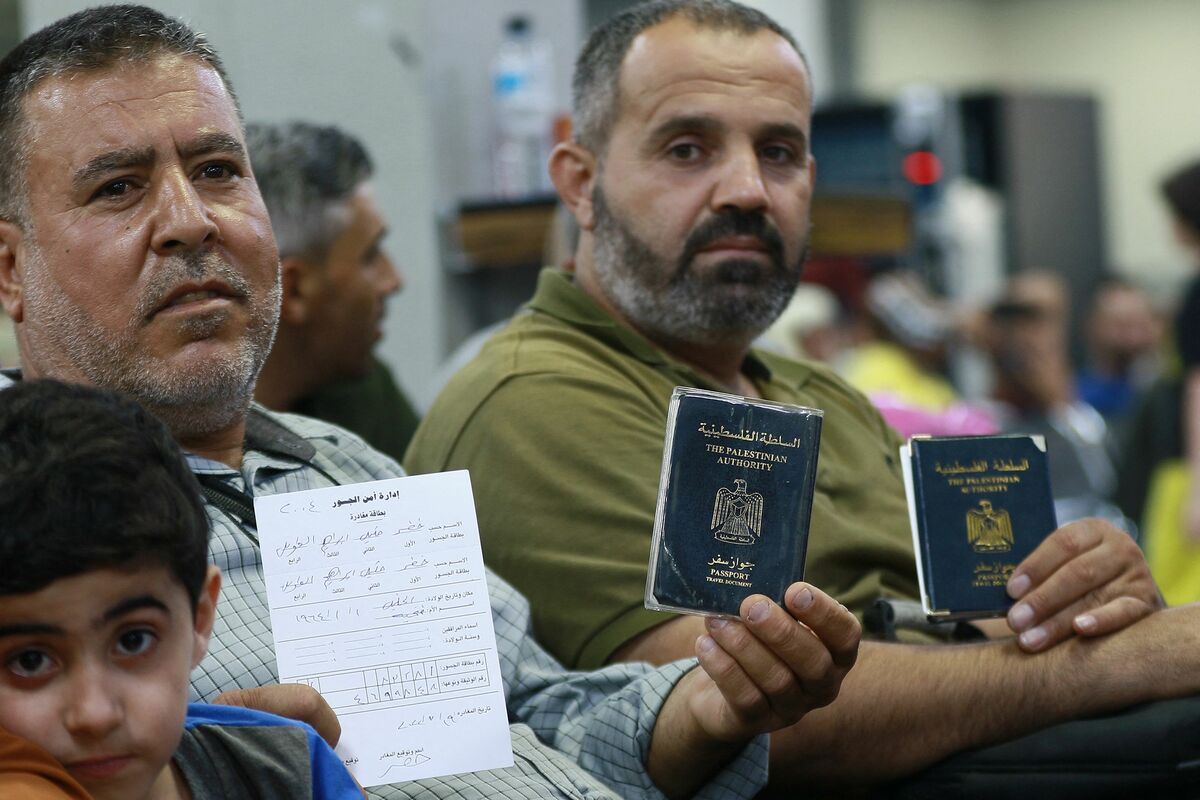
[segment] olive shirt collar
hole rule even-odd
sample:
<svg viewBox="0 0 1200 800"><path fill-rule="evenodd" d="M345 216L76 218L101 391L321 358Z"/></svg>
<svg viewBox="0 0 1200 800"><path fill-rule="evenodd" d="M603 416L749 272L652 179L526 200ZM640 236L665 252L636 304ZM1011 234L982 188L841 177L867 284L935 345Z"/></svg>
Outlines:
<svg viewBox="0 0 1200 800"><path fill-rule="evenodd" d="M586 332L594 338L651 366L664 366L677 373L679 384L727 392L729 388L718 385L684 362L669 355L640 334L618 321L579 287L571 274L560 269L547 267L540 272L535 293L526 305L527 309L547 314ZM772 384L783 381L794 390L806 383L812 371L801 363L779 359L768 353L752 349L744 359L741 370L765 397L770 398ZM780 372L787 372L786 381Z"/></svg>

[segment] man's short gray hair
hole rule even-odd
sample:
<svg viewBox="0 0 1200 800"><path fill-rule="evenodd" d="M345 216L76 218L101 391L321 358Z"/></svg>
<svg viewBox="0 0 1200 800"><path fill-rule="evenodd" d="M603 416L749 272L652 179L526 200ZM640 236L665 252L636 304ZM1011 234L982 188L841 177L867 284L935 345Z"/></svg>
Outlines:
<svg viewBox="0 0 1200 800"><path fill-rule="evenodd" d="M333 242L341 232L347 216L346 204L351 195L373 174L373 166L365 149L359 140L336 127L315 125L302 122L291 122L282 124L249 124L245 133L252 168L269 214L281 257L296 256L318 263L324 261Z"/></svg>
<svg viewBox="0 0 1200 800"><path fill-rule="evenodd" d="M573 84L573 108L576 140L596 154L602 156L619 110L620 96L619 76L622 63L634 39L644 31L677 16L683 16L699 28L750 35L766 29L784 38L795 50L808 70L808 63L794 36L764 13L731 0L655 0L640 4L618 14L599 26L591 33L576 62Z"/></svg>
<svg viewBox="0 0 1200 800"><path fill-rule="evenodd" d="M114 5L89 9L73 14L55 22L24 39L0 63L0 218L26 225L26 205L25 172L28 161L28 147L23 110L23 101L41 81L65 75L104 70L123 63L143 64L165 55L179 55L197 59L217 72L236 108L237 100L220 59L205 37L178 20L170 18L153 9L134 5Z"/></svg>

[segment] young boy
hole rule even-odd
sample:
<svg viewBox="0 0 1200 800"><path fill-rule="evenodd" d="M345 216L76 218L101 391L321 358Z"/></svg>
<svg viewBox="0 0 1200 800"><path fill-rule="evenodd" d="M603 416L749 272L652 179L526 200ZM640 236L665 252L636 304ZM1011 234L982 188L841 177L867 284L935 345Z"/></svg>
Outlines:
<svg viewBox="0 0 1200 800"><path fill-rule="evenodd" d="M0 728L46 750L96 799L231 798L362 798L362 793L331 749L306 725L245 708L187 704L189 673L205 654L221 582L218 569L207 565L208 522L195 481L165 426L135 404L107 392L49 381L30 381L0 393Z"/></svg>

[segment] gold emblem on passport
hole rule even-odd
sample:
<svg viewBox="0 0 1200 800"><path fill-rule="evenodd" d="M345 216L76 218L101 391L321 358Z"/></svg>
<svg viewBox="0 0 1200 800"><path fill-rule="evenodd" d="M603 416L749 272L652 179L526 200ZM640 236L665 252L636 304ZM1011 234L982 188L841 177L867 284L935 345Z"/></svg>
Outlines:
<svg viewBox="0 0 1200 800"><path fill-rule="evenodd" d="M1010 516L1007 510L993 508L989 500L979 500L979 509L969 509L966 514L966 522L968 539L974 551L983 553L994 552L1007 552L1013 548L1014 536Z"/></svg>
<svg viewBox="0 0 1200 800"><path fill-rule="evenodd" d="M734 479L735 489L722 487L716 492L712 520L710 527L716 539L723 542L746 545L754 543L756 537L760 535L762 520L763 498L760 493L747 494L747 482L743 479Z"/></svg>

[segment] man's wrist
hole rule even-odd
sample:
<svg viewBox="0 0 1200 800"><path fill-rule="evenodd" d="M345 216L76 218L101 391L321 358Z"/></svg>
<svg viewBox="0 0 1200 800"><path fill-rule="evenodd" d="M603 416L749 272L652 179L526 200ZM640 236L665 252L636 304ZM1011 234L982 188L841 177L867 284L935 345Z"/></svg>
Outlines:
<svg viewBox="0 0 1200 800"><path fill-rule="evenodd" d="M647 759L647 769L656 786L669 797L690 796L701 785L718 772L752 740L752 736L720 738L710 732L712 721L700 719L693 701L700 684L706 677L700 667L696 667L685 675L676 685L661 709L654 730Z"/></svg>

